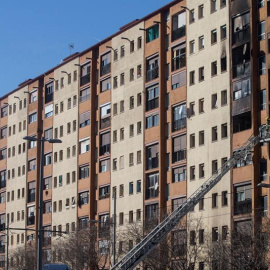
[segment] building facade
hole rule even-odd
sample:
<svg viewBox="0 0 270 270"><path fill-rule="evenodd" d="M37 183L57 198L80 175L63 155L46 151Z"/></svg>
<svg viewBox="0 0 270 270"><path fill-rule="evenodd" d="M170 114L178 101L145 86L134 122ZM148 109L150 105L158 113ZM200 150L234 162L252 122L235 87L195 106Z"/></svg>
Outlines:
<svg viewBox="0 0 270 270"><path fill-rule="evenodd" d="M121 257L138 242L138 238L128 231L135 227L143 235L180 205L232 156L234 152L245 143L252 134L258 135L259 126L265 122L268 115L269 75L267 68L269 45L268 21L270 1L236 0L232 1L220 0L176 0L140 19L133 21L120 28L118 32L82 52L71 55L60 64L36 78L21 83L18 88L0 98L1 115L0 122L0 171L1 175L0 190L0 266L5 267L6 233L7 225L24 230L14 230L9 237L10 253L18 248L28 249L36 245L38 222L38 200L41 181L39 171L43 166L43 211L44 251L46 262L54 259L50 248L61 239L61 231L69 233L84 229L90 224L97 224L99 232L97 242L103 252L109 252L108 240L104 236L104 227L110 226L115 216L117 254ZM267 172L269 155L268 146L264 144L256 147L250 155L227 174L217 186L207 194L187 217L183 230L187 232L188 249L195 245L203 245L207 234L214 243L220 237L227 242L229 230L243 227L251 219L255 209L261 208L267 213L269 190L256 187L258 183L269 180ZM41 147L39 142L23 140L24 136L49 139L62 139L60 144L45 142L44 163L40 164ZM187 262L196 269L207 269L204 260L206 255L202 252L196 262L191 259ZM10 257L10 265L16 269L16 258ZM175 260L181 260L182 253Z"/></svg>

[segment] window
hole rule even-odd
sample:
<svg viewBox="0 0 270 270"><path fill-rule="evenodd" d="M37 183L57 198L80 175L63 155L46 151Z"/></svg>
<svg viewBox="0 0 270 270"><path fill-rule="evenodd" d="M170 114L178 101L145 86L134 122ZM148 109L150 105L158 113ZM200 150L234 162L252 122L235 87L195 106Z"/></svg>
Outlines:
<svg viewBox="0 0 270 270"><path fill-rule="evenodd" d="M117 169L117 159L115 159L117 158L113 159L113 170L116 171Z"/></svg>
<svg viewBox="0 0 270 270"><path fill-rule="evenodd" d="M173 180L172 178L173 183L184 181L186 180L186 166L182 167L181 167L173 169Z"/></svg>
<svg viewBox="0 0 270 270"><path fill-rule="evenodd" d="M191 232L190 230L190 245L195 245L196 243L196 232L192 230Z"/></svg>
<svg viewBox="0 0 270 270"><path fill-rule="evenodd" d="M124 169L124 156L120 156L119 161L119 167L120 171L122 169Z"/></svg>
<svg viewBox="0 0 270 270"><path fill-rule="evenodd" d="M80 102L83 102L89 99L90 97L90 89L89 87L81 90L80 91Z"/></svg>
<svg viewBox="0 0 270 270"><path fill-rule="evenodd" d="M53 114L53 104L49 104L51 105L47 105L45 108L45 118L48 118L52 116Z"/></svg>
<svg viewBox="0 0 270 270"><path fill-rule="evenodd" d="M29 124L30 124L37 121L37 113L32 113L34 114L30 114L29 117Z"/></svg>
<svg viewBox="0 0 270 270"><path fill-rule="evenodd" d="M124 85L125 83L125 73L122 73L120 76L120 85Z"/></svg>
<svg viewBox="0 0 270 270"><path fill-rule="evenodd" d="M137 151L137 164L140 164L141 162L141 151Z"/></svg>
<svg viewBox="0 0 270 270"><path fill-rule="evenodd" d="M0 149L0 160L3 160L7 158L7 148L4 148Z"/></svg>
<svg viewBox="0 0 270 270"><path fill-rule="evenodd" d="M141 49L142 47L142 37L138 37L137 42L137 49Z"/></svg>
<svg viewBox="0 0 270 270"><path fill-rule="evenodd" d="M159 56L157 56L147 59L146 64L146 82L152 81L153 80L159 77Z"/></svg>
<svg viewBox="0 0 270 270"><path fill-rule="evenodd" d="M74 82L77 81L78 73L76 69L73 73L73 80Z"/></svg>
<svg viewBox="0 0 270 270"><path fill-rule="evenodd" d="M248 185L236 186L234 189L235 195L235 199L234 203L235 203L234 207L234 211L236 215L250 213L252 210L252 201L251 197L252 189L251 184L246 184Z"/></svg>
<svg viewBox="0 0 270 270"><path fill-rule="evenodd" d="M52 177L48 177L44 179L44 189L43 187L44 190L51 189L52 185Z"/></svg>
<svg viewBox="0 0 270 270"><path fill-rule="evenodd" d="M217 75L217 61L215 61L211 63L211 76L213 76Z"/></svg>
<svg viewBox="0 0 270 270"><path fill-rule="evenodd" d="M178 69L182 68L186 66L186 45L187 44L183 43L177 46L172 49L172 71L174 71Z"/></svg>
<svg viewBox="0 0 270 270"><path fill-rule="evenodd" d="M111 52L109 52L101 56L101 61L100 76L103 76L109 73L110 73L111 69Z"/></svg>
<svg viewBox="0 0 270 270"><path fill-rule="evenodd" d="M218 108L218 105L217 94L212 94L212 97L211 108L214 109Z"/></svg>
<svg viewBox="0 0 270 270"><path fill-rule="evenodd" d="M265 39L265 21L261 21L263 22L259 22L258 25L258 38L260 41Z"/></svg>
<svg viewBox="0 0 270 270"><path fill-rule="evenodd" d="M183 204L186 200L186 197L182 197L182 198L173 199L172 202L172 209L173 211Z"/></svg>
<svg viewBox="0 0 270 270"><path fill-rule="evenodd" d="M149 199L158 197L159 193L159 174L157 173L147 174L146 193L146 199Z"/></svg>
<svg viewBox="0 0 270 270"><path fill-rule="evenodd" d="M99 199L103 199L111 197L110 196L110 185L106 185L108 186L101 186L99 189Z"/></svg>
<svg viewBox="0 0 270 270"><path fill-rule="evenodd" d="M194 85L195 83L195 71L191 71L189 75L191 76L189 76L190 84L190 85Z"/></svg>
<svg viewBox="0 0 270 270"><path fill-rule="evenodd" d="M212 142L217 141L218 137L217 128L216 126L214 127L212 127Z"/></svg>
<svg viewBox="0 0 270 270"><path fill-rule="evenodd" d="M141 220L141 209L137 209L136 214L136 220L139 221Z"/></svg>
<svg viewBox="0 0 270 270"><path fill-rule="evenodd" d="M86 64L81 66L81 72L80 85L82 86L90 82L90 63L86 63Z"/></svg>
<svg viewBox="0 0 270 270"><path fill-rule="evenodd" d="M202 198L201 200L200 198L199 205L199 210L204 210L204 198Z"/></svg>
<svg viewBox="0 0 270 270"><path fill-rule="evenodd" d="M111 79L110 77L101 81L101 92L103 92L107 90L110 90L111 88Z"/></svg>
<svg viewBox="0 0 270 270"><path fill-rule="evenodd" d="M212 241L214 242L218 241L218 227L214 227L213 229L212 227Z"/></svg>
<svg viewBox="0 0 270 270"><path fill-rule="evenodd" d="M194 148L195 146L195 134L190 134L190 148Z"/></svg>
<svg viewBox="0 0 270 270"><path fill-rule="evenodd" d="M134 153L130 153L129 156L129 166L133 166L134 164Z"/></svg>
<svg viewBox="0 0 270 270"><path fill-rule="evenodd" d="M134 136L134 125L132 125L134 124L130 125L129 130L129 136L132 137Z"/></svg>
<svg viewBox="0 0 270 270"><path fill-rule="evenodd" d="M119 190L119 197L123 197L124 195L124 185L122 185L124 184L120 185Z"/></svg>
<svg viewBox="0 0 270 270"><path fill-rule="evenodd" d="M154 109L158 107L159 105L159 86L154 86L147 89L146 106L146 111L149 111Z"/></svg>
<svg viewBox="0 0 270 270"><path fill-rule="evenodd" d="M211 31L211 43L212 45L216 43L217 41L217 30L215 29Z"/></svg>
<svg viewBox="0 0 270 270"><path fill-rule="evenodd" d="M199 134L199 146L204 145L204 131L200 131Z"/></svg>
<svg viewBox="0 0 270 270"><path fill-rule="evenodd" d="M136 191L138 193L142 192L141 191L141 180L137 180Z"/></svg>
<svg viewBox="0 0 270 270"><path fill-rule="evenodd" d="M133 81L134 79L134 68L130 69L130 81Z"/></svg>
<svg viewBox="0 0 270 270"><path fill-rule="evenodd" d="M118 59L118 50L116 48L114 51L114 61L117 61Z"/></svg>
<svg viewBox="0 0 270 270"><path fill-rule="evenodd" d="M116 88L118 87L118 78L116 75L113 79L113 87Z"/></svg>
<svg viewBox="0 0 270 270"><path fill-rule="evenodd" d="M130 109L133 109L134 107L134 96L131 96L130 99Z"/></svg>
<svg viewBox="0 0 270 270"><path fill-rule="evenodd" d="M185 70L180 72L176 74L173 74L172 76L172 90L176 89L185 85L186 85L186 72Z"/></svg>
<svg viewBox="0 0 270 270"><path fill-rule="evenodd" d="M120 212L119 215L119 225L123 225L124 221L124 216L123 212Z"/></svg>
<svg viewBox="0 0 270 270"><path fill-rule="evenodd" d="M142 130L142 126L141 121L139 122L137 122L137 135L140 134L141 134Z"/></svg>
<svg viewBox="0 0 270 270"><path fill-rule="evenodd" d="M221 90L221 106L227 105L227 90L223 90L222 92Z"/></svg>
<svg viewBox="0 0 270 270"><path fill-rule="evenodd" d="M199 50L205 49L204 48L204 36L200 36L198 41L199 43Z"/></svg>
<svg viewBox="0 0 270 270"><path fill-rule="evenodd" d="M200 19L204 17L204 5L200 5L198 8L198 18Z"/></svg>
<svg viewBox="0 0 270 270"><path fill-rule="evenodd" d="M204 167L205 167L204 164L199 164L199 178L204 178L205 174Z"/></svg>
<svg viewBox="0 0 270 270"><path fill-rule="evenodd" d="M221 72L223 72L227 71L227 57L226 56L222 56L221 59Z"/></svg>
<svg viewBox="0 0 270 270"><path fill-rule="evenodd" d="M51 83L47 83L45 86L45 104L49 103L49 102L53 101L53 93L54 91L53 86L54 86L53 82L49 82Z"/></svg>
<svg viewBox="0 0 270 270"><path fill-rule="evenodd" d="M88 192L83 192L79 194L79 206L85 205L88 204L89 200L89 192L87 191Z"/></svg>
<svg viewBox="0 0 270 270"><path fill-rule="evenodd" d="M228 204L228 192L226 191L222 191L222 199L221 197L222 201L222 206L227 206Z"/></svg>
<svg viewBox="0 0 270 270"><path fill-rule="evenodd" d="M204 243L204 229L199 229L199 242L200 244Z"/></svg>
<svg viewBox="0 0 270 270"><path fill-rule="evenodd" d="M1 108L1 116L2 118L8 115L8 106L7 105Z"/></svg>
<svg viewBox="0 0 270 270"><path fill-rule="evenodd" d="M87 166L83 166L79 167L79 179L84 179L89 177L89 165L85 165Z"/></svg>
<svg viewBox="0 0 270 270"><path fill-rule="evenodd" d="M217 208L218 206L218 194L217 193L213 193L212 196L212 208Z"/></svg>
<svg viewBox="0 0 270 270"><path fill-rule="evenodd" d="M199 113L204 113L204 98L200 99L199 100Z"/></svg>
<svg viewBox="0 0 270 270"><path fill-rule="evenodd" d="M137 67L137 78L140 78L142 75L142 67L143 66L139 65Z"/></svg>
<svg viewBox="0 0 270 270"><path fill-rule="evenodd" d="M147 43L152 41L158 38L159 38L159 24L155 24L154 26L147 29L146 32L146 41Z"/></svg>
<svg viewBox="0 0 270 270"><path fill-rule="evenodd" d="M36 90L32 92L31 91L29 95L30 95L29 99L29 103L33 103L33 102L37 101L37 90Z"/></svg>
<svg viewBox="0 0 270 270"><path fill-rule="evenodd" d="M226 6L226 0L220 0L220 7L222 8Z"/></svg>
<svg viewBox="0 0 270 270"><path fill-rule="evenodd" d="M199 82L204 81L204 67L200 67L199 70Z"/></svg>
<svg viewBox="0 0 270 270"><path fill-rule="evenodd" d="M266 54L262 53L259 58L259 75L265 75L266 71L266 60L265 55Z"/></svg>
<svg viewBox="0 0 270 270"><path fill-rule="evenodd" d="M133 211L129 211L129 223L133 223Z"/></svg>
<svg viewBox="0 0 270 270"><path fill-rule="evenodd" d="M189 22L190 24L195 22L195 13L194 9L193 9L189 11Z"/></svg>
<svg viewBox="0 0 270 270"><path fill-rule="evenodd" d="M227 29L226 25L224 25L220 27L220 39L222 40L226 38L227 36Z"/></svg>
<svg viewBox="0 0 270 270"><path fill-rule="evenodd" d="M90 149L90 139L86 139L81 141L80 142L80 154L82 154L88 152Z"/></svg>
<svg viewBox="0 0 270 270"><path fill-rule="evenodd" d="M60 87L63 88L64 86L64 78L63 76L60 80Z"/></svg>
<svg viewBox="0 0 270 270"><path fill-rule="evenodd" d="M268 180L267 179L267 162L266 160L262 160L260 163L260 181Z"/></svg>
<svg viewBox="0 0 270 270"><path fill-rule="evenodd" d="M190 40L189 46L190 54L196 53L195 52L195 42L193 39L191 42Z"/></svg>
<svg viewBox="0 0 270 270"><path fill-rule="evenodd" d="M180 130L186 127L186 114L187 116L186 108L186 104L182 104L173 107L173 121L172 126L173 132L176 131Z"/></svg>
<svg viewBox="0 0 270 270"><path fill-rule="evenodd" d="M259 106L260 110L266 110L266 89L262 90L259 92Z"/></svg>
<svg viewBox="0 0 270 270"><path fill-rule="evenodd" d="M217 0L211 0L211 13L215 12L216 10L217 12Z"/></svg>
<svg viewBox="0 0 270 270"><path fill-rule="evenodd" d="M223 124L221 126L221 138L224 139L222 138L227 138L228 136L227 127L227 123Z"/></svg>
<svg viewBox="0 0 270 270"><path fill-rule="evenodd" d="M156 144L146 147L146 169L149 170L153 169L158 167L159 161L159 144Z"/></svg>
<svg viewBox="0 0 270 270"><path fill-rule="evenodd" d="M44 166L46 166L52 164L52 153L47 153L49 154L45 154L44 157Z"/></svg>
<svg viewBox="0 0 270 270"><path fill-rule="evenodd" d="M181 13L176 14L172 16L172 41L174 41L184 36L186 32L186 14L185 12L181 12Z"/></svg>
<svg viewBox="0 0 270 270"><path fill-rule="evenodd" d="M100 118L101 116L100 124L100 128L102 129L110 126L110 115L111 109L111 105L110 103L105 105L104 105L100 107Z"/></svg>
<svg viewBox="0 0 270 270"><path fill-rule="evenodd" d="M125 45L121 46L120 51L120 57L124 57L125 55L125 46L123 46Z"/></svg>
<svg viewBox="0 0 270 270"><path fill-rule="evenodd" d="M228 226L222 226L222 240L226 240L227 238L228 233L229 235L228 230Z"/></svg>
<svg viewBox="0 0 270 270"><path fill-rule="evenodd" d="M133 182L129 182L129 195L132 195L134 191L133 188Z"/></svg>
<svg viewBox="0 0 270 270"><path fill-rule="evenodd" d="M90 125L90 111L86 111L88 112L85 112L79 115L79 126L80 128Z"/></svg>
<svg viewBox="0 0 270 270"><path fill-rule="evenodd" d="M124 128L121 128L120 131L120 140L124 140Z"/></svg>
<svg viewBox="0 0 270 270"><path fill-rule="evenodd" d="M31 171L36 170L36 159L35 159L28 161L28 171Z"/></svg>

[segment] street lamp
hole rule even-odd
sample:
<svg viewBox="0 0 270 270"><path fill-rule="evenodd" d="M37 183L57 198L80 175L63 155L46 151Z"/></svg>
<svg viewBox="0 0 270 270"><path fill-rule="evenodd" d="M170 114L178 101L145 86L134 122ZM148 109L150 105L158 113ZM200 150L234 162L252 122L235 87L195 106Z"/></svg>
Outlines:
<svg viewBox="0 0 270 270"><path fill-rule="evenodd" d="M43 180L44 160L44 142L55 143L61 143L63 142L59 139L47 139L43 137L39 139L35 137L28 136L26 136L22 139L29 141L40 141L41 145L40 164L40 178L39 193L38 210L39 208L38 214L39 212L38 223L38 244L37 265L37 270L42 270L42 240L43 214Z"/></svg>
<svg viewBox="0 0 270 270"><path fill-rule="evenodd" d="M257 187L261 187L270 188L270 184L263 183L259 183L257 186Z"/></svg>

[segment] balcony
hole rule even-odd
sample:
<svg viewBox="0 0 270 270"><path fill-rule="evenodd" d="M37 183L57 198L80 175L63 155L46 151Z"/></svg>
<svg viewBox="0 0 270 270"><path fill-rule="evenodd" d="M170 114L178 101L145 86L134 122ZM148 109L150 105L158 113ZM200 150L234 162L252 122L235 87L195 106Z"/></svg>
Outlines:
<svg viewBox="0 0 270 270"><path fill-rule="evenodd" d="M100 129L103 129L109 127L111 122L110 115L109 117L103 118L101 119L100 124Z"/></svg>
<svg viewBox="0 0 270 270"><path fill-rule="evenodd" d="M247 214L252 212L252 200L245 200L243 201L235 202L234 214L237 215L243 214Z"/></svg>
<svg viewBox="0 0 270 270"><path fill-rule="evenodd" d="M147 111L154 110L152 109L158 108L159 104L159 98L157 97L153 99L147 101L146 105L146 109Z"/></svg>
<svg viewBox="0 0 270 270"><path fill-rule="evenodd" d="M186 57L184 56L179 56L172 59L172 71L174 71L182 68L186 66Z"/></svg>
<svg viewBox="0 0 270 270"><path fill-rule="evenodd" d="M172 41L174 41L184 36L185 36L186 32L186 27L184 26L181 27L172 31Z"/></svg>
<svg viewBox="0 0 270 270"><path fill-rule="evenodd" d="M246 63L241 64L234 66L233 67L233 78L235 78L241 76L249 76L251 73L250 66L250 62L248 62Z"/></svg>
<svg viewBox="0 0 270 270"><path fill-rule="evenodd" d="M248 24L246 27L236 32L234 32L232 37L233 41L233 45L238 43L247 42L250 40L250 27Z"/></svg>
<svg viewBox="0 0 270 270"><path fill-rule="evenodd" d="M0 188L5 188L6 186L6 180L1 180L0 183Z"/></svg>
<svg viewBox="0 0 270 270"><path fill-rule="evenodd" d="M35 200L35 193L32 193L28 194L28 203L34 202Z"/></svg>
<svg viewBox="0 0 270 270"><path fill-rule="evenodd" d="M100 76L103 76L109 73L110 73L111 69L111 63L110 63L106 64L106 65L101 67L100 72Z"/></svg>
<svg viewBox="0 0 270 270"><path fill-rule="evenodd" d="M180 119L173 121L172 126L172 130L173 132L181 130L185 128L186 128L186 118L181 118L183 119Z"/></svg>
<svg viewBox="0 0 270 270"><path fill-rule="evenodd" d="M90 74L91 73L87 74L81 77L80 80L80 85L82 86L89 83L90 81Z"/></svg>
<svg viewBox="0 0 270 270"><path fill-rule="evenodd" d="M27 225L34 225L35 223L35 216L29 216L27 220Z"/></svg>
<svg viewBox="0 0 270 270"><path fill-rule="evenodd" d="M147 189L146 192L146 199L150 199L158 197L159 193L159 188L158 186L156 190L154 187L151 187Z"/></svg>
<svg viewBox="0 0 270 270"><path fill-rule="evenodd" d="M159 66L157 66L149 70L147 70L146 77L146 82L152 81L153 80L159 77Z"/></svg>
<svg viewBox="0 0 270 270"><path fill-rule="evenodd" d="M0 224L0 231L4 231L5 229L5 223L1 223L3 224Z"/></svg>
<svg viewBox="0 0 270 270"><path fill-rule="evenodd" d="M100 156L107 154L111 153L110 152L110 144L108 144L100 146Z"/></svg>
<svg viewBox="0 0 270 270"><path fill-rule="evenodd" d="M159 160L158 156L156 157L147 159L147 170L150 170L158 167Z"/></svg>
<svg viewBox="0 0 270 270"><path fill-rule="evenodd" d="M186 149L182 149L182 150L175 152L173 152L172 157L172 163L178 162L186 159Z"/></svg>

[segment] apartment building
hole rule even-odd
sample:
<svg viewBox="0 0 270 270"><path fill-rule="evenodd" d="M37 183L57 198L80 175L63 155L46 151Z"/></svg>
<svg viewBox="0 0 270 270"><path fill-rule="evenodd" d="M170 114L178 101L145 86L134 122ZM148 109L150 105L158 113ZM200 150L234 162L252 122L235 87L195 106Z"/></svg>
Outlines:
<svg viewBox="0 0 270 270"><path fill-rule="evenodd" d="M212 175L253 134L257 135L259 126L265 122L268 115L269 75L266 69L269 49L268 20L270 6L268 1L236 0L232 1L218 0L177 0L151 13L120 28L118 32L80 53L76 53L64 59L62 63L34 79L26 80L13 91L0 98L1 113L0 124L0 197L0 268L5 266L5 229L8 222L12 227L31 229L26 231L14 231L10 236L9 247L11 252L18 247L29 249L35 247L37 236L39 191L40 187L40 161L41 147L39 142L23 140L25 136L63 140L60 144L44 142L43 203L44 248L45 260L53 260L58 254L52 254L51 247L57 243L63 231L71 232L84 229L90 224L98 224L98 245L103 252L109 252L108 227L116 210L117 252L120 258L137 243L138 238L125 234L134 224L144 234L180 205ZM262 207L267 213L269 190L256 187L259 182L268 180L267 173L269 154L265 143L259 146L223 178L217 186L207 194L187 217L186 226L173 232L175 236L187 230L188 246L197 245L204 246L205 235L211 235L211 241L228 240L228 231L242 227L252 218L253 210ZM202 251L196 263L190 259L188 264L195 269L206 269L205 255ZM16 269L16 259L10 258L10 265ZM186 254L180 252L174 263ZM212 268L218 267L213 260ZM197 229L192 227L196 220Z"/></svg>

